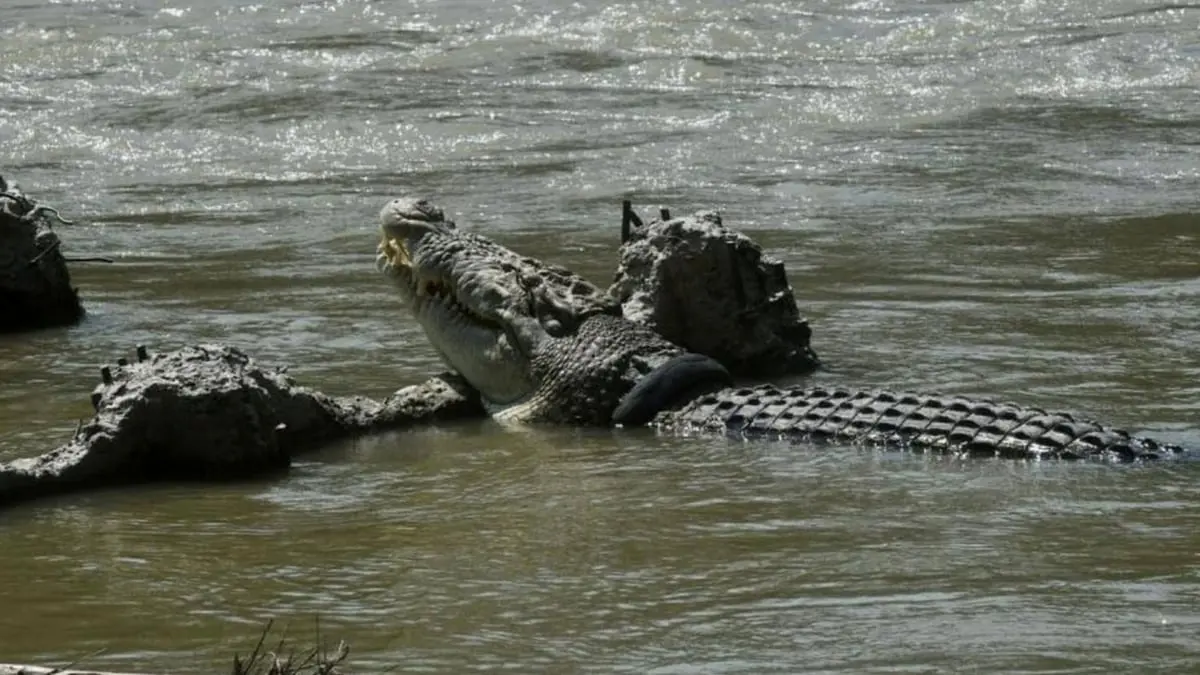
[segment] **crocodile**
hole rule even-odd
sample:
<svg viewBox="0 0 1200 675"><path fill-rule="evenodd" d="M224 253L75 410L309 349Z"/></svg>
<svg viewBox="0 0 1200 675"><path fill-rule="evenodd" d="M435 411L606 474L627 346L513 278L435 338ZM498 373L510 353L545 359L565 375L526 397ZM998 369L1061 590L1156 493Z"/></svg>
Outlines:
<svg viewBox="0 0 1200 675"><path fill-rule="evenodd" d="M737 386L727 367L709 356L690 352L646 326L624 317L615 298L568 270L518 253L479 233L462 230L429 200L397 197L380 208L376 268L389 279L438 354L477 391L489 415L501 421L646 428L677 434L708 433L900 449L905 451L1019 459L1094 459L1123 462L1186 456L1193 451L1074 415L1006 401L914 392L772 385Z"/></svg>

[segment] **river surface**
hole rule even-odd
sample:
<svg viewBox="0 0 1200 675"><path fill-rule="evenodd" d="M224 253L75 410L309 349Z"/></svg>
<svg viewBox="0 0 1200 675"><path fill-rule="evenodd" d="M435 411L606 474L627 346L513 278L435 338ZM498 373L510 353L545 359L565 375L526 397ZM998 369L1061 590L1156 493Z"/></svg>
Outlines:
<svg viewBox="0 0 1200 675"><path fill-rule="evenodd" d="M426 195L460 223L608 284L613 272L622 198L643 211L716 209L784 261L826 367L813 381L997 396L1079 413L1200 446L1200 5L1129 0L948 2L488 1L326 2L0 0L0 172L78 223L59 227L68 255L114 258L73 268L90 316L77 327L0 339L0 459L41 452L66 439L84 416L99 366L144 344L161 351L200 341L230 342L324 391L382 396L439 368L429 346L373 266L376 211L390 196ZM357 672L819 673L824 672L1196 673L1200 668L1200 463L1134 467L948 459L853 449L561 429L506 429L482 422L360 439L303 459L287 477L232 486L169 486L73 496L0 512L0 662L67 663L86 656L87 667L181 673L217 672L250 647L269 617L306 646L319 616L322 635L350 642Z"/></svg>

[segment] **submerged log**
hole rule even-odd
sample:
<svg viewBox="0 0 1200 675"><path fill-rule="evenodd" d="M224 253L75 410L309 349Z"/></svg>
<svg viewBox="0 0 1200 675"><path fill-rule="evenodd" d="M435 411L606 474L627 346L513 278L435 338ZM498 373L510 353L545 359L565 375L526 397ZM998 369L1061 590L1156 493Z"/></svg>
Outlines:
<svg viewBox="0 0 1200 675"><path fill-rule="evenodd" d="M624 317L645 324L670 341L717 360L736 376L754 376L809 373L820 365L810 342L811 330L806 319L801 317L782 262L764 255L761 246L742 233L724 226L717 212L703 212L672 220L667 209L660 212L662 218L644 223L623 203L622 236L618 269L608 292L621 303Z"/></svg>
<svg viewBox="0 0 1200 675"><path fill-rule="evenodd" d="M76 289L72 285L66 259L61 251L61 240L51 227L52 219L65 223L56 210L44 205L25 195L15 183L8 183L0 176L0 333L22 331L74 324L84 316L84 310Z"/></svg>
<svg viewBox="0 0 1200 675"><path fill-rule="evenodd" d="M151 482L241 479L287 469L296 455L339 438L442 420L484 416L484 412L474 391L455 375L442 375L400 390L383 402L360 396L335 397L301 386L280 369L261 366L236 347L220 345L196 345L151 357L139 346L135 363L122 359L101 369L101 381L91 394L96 416L79 426L69 442L43 455L0 464L0 505L76 490Z"/></svg>

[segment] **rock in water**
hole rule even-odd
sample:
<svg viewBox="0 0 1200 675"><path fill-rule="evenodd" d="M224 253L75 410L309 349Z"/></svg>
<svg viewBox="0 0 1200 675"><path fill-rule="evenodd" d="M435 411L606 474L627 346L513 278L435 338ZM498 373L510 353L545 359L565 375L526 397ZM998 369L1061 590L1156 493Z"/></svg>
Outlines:
<svg viewBox="0 0 1200 675"><path fill-rule="evenodd" d="M72 285L66 261L60 250L61 241L51 227L51 218L62 220L54 209L47 207L24 195L17 185L8 183L0 176L0 333L20 331L73 324L83 317L84 311L76 290Z"/></svg>
<svg viewBox="0 0 1200 675"><path fill-rule="evenodd" d="M399 428L422 422L485 415L477 397L455 376L440 376L401 390L382 403L363 397L334 397L300 386L280 370L263 367L237 348L220 345L198 345L150 357L139 347L137 363L121 362L101 369L102 381L91 394L96 416L79 427L70 442L41 456L0 464L0 504L92 487L106 487L164 480L216 480L248 478L287 468L295 455L331 441L369 431Z"/></svg>
<svg viewBox="0 0 1200 675"><path fill-rule="evenodd" d="M718 213L702 211L687 217L641 223L636 221L619 253L619 266L609 292L621 302L625 318L646 324L667 339L695 352L714 358L736 375L754 376L809 373L820 364L810 344L811 330L806 319L801 317L782 262L764 255L760 246L744 234L724 227Z"/></svg>

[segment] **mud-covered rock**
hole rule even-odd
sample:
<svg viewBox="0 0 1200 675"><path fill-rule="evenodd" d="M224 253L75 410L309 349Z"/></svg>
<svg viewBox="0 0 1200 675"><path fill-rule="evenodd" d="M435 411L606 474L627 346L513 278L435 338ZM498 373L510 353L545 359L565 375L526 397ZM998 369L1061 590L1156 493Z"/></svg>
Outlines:
<svg viewBox="0 0 1200 675"><path fill-rule="evenodd" d="M667 339L695 352L717 359L735 375L754 376L809 373L820 364L810 344L811 329L799 311L782 262L763 254L762 247L745 235L723 225L718 213L702 211L690 216L642 223L634 217L631 227L622 228L627 236L619 252L619 265L609 292L622 303L624 317L647 325Z"/></svg>
<svg viewBox="0 0 1200 675"><path fill-rule="evenodd" d="M15 183L8 183L0 176L0 333L12 332L74 324L85 314L76 289L72 287L66 261L60 250L61 241L52 228L52 221L64 222L54 210L25 195Z"/></svg>
<svg viewBox="0 0 1200 675"><path fill-rule="evenodd" d="M125 359L101 369L101 382L91 394L97 415L79 427L68 443L41 456L0 464L0 504L90 487L105 487L165 480L181 481L243 479L286 469L294 456L337 439L362 433L485 414L473 392L454 376L440 376L403 389L382 403L366 397L334 397L299 385L281 369L261 366L237 348L223 345L196 345L151 357L140 347L133 363Z"/></svg>

